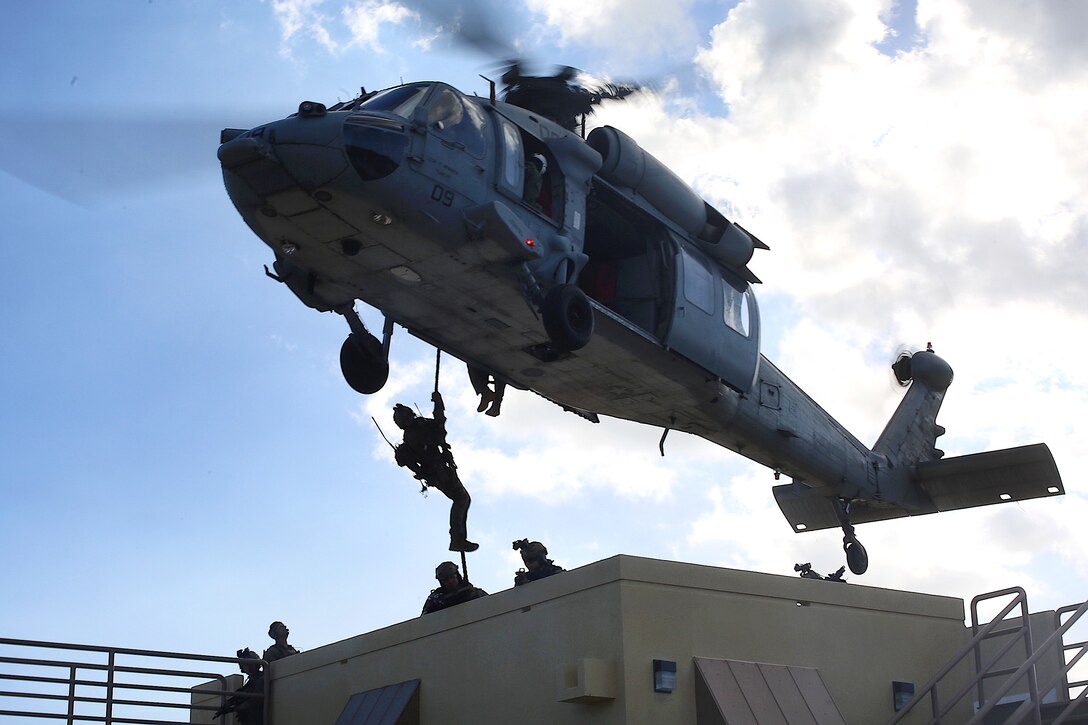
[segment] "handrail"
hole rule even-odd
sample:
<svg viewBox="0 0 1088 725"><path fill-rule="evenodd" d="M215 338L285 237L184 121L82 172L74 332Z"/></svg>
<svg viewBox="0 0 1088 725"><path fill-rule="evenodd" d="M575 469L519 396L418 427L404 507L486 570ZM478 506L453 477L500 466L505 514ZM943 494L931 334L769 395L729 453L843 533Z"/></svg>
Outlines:
<svg viewBox="0 0 1088 725"><path fill-rule="evenodd" d="M1055 610L1054 615L1054 627L1057 628L1062 625L1062 618L1064 615L1077 610L1079 605L1073 604ZM1063 685L1066 692L1070 693L1072 689L1077 687L1088 688L1088 679L1073 682L1069 682L1067 677L1069 669L1063 672ZM1088 641L1083 642L1069 643L1063 645L1063 652L1073 649L1078 649L1082 652Z"/></svg>
<svg viewBox="0 0 1088 725"><path fill-rule="evenodd" d="M1070 699L1067 705L1051 725L1060 725L1066 721L1088 697L1088 680L1082 680L1070 683L1068 679L1068 674L1084 655L1088 654L1088 641L1073 643L1062 645L1062 659L1064 665L1060 674L1065 693ZM1069 623L1071 624L1084 615L1087 602L1079 606L1070 604L1055 611L1055 625L1061 626L1061 618L1065 613L1074 612ZM1077 649L1077 653L1067 662L1065 662L1065 653L1072 649ZM1071 697L1071 689L1075 687L1080 687L1081 691L1075 699Z"/></svg>
<svg viewBox="0 0 1088 725"><path fill-rule="evenodd" d="M1017 594L993 620L975 633L970 640L957 651L946 665L933 676L887 724L894 725L904 719L922 699L925 695L929 693L932 706L932 723L939 723L941 718L967 691L961 692L942 713L938 697L937 688L938 683L959 664L969 654L1000 625L1005 623L1005 616L1023 602L1026 612L1026 591L1019 586L978 596L972 602L973 619L977 619L975 607L982 600L1013 594ZM968 684L967 690L971 688L981 676L977 674Z"/></svg>
<svg viewBox="0 0 1088 725"><path fill-rule="evenodd" d="M218 709L213 705L208 705L134 698L140 693L200 693L220 696L220 703L224 704L228 696L269 701L270 677L262 677L263 693L238 692L227 688L226 676L216 672L131 665L118 664L118 657L138 657L218 663L257 663L267 671L267 662L261 660L198 654L50 642L0 637L0 646L90 652L105 656L106 663L7 656L0 655L0 663L33 668L58 668L65 671L66 676L26 673L0 673L0 680L48 685L66 685L66 693L0 690L0 697L67 703L67 713L0 709L0 716L15 716L62 720L71 725L77 722L101 722L110 725L125 723L144 725L176 725L190 721L153 719L149 717L122 717L114 714L114 706L143 708L147 710L174 709L211 711ZM115 678L119 674L135 674L174 679L174 684L162 683L131 682ZM102 715L76 714L76 703L102 706ZM102 698L77 693L76 687L105 689ZM200 683L189 688L177 686L176 678L201 679ZM79 675L81 670L85 673L96 672L105 675L104 679L88 679ZM264 708L264 725L268 725L270 707ZM218 681L218 687L204 685L207 680ZM128 697L118 697L118 691L129 691Z"/></svg>
<svg viewBox="0 0 1088 725"><path fill-rule="evenodd" d="M1018 636L1022 635L1024 646L1024 658L1030 657L1034 651L1029 620L1030 613L1027 604L1026 591L1018 587L976 596L971 602L972 622L972 632L978 631L978 604L988 599L1006 595L1015 591L1022 593L1023 597L1018 597L1020 612L1019 618L1022 624L1019 630L1013 626L1006 632L996 632L994 636L1008 636L1012 638L1009 644L990 665L984 668L981 665L981 646L975 649L976 679L978 707L982 708L986 701L985 690L985 680L991 677L1008 675L1014 670L1006 669L994 670L993 666L1015 643ZM1028 701L1038 702L1038 690L1035 669L1031 667L1028 672ZM1040 725L1041 713L1036 705L1034 716L1034 725ZM1010 688L1017 680L1009 677L1006 681ZM999 700L1000 696L990 699ZM1005 620L1003 615L998 618Z"/></svg>
<svg viewBox="0 0 1088 725"><path fill-rule="evenodd" d="M1062 641L1062 636L1088 608L1088 600L1076 610L1076 614L1054 632L1047 639L1016 671L994 695L992 699L975 714L968 725L979 722L997 703L999 699L1009 692L1017 680L1028 672L1034 672L1034 665L1045 654ZM1038 693L1035 693L1034 697L1024 702L1014 713L1012 722L1017 722L1016 718L1022 710L1026 712L1026 708L1032 705L1032 699L1037 712L1038 710Z"/></svg>

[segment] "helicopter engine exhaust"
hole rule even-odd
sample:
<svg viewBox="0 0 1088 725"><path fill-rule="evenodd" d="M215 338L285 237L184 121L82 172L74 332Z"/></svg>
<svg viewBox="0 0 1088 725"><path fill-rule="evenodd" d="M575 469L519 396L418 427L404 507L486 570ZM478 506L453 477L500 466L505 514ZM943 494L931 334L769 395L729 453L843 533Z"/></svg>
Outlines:
<svg viewBox="0 0 1088 725"><path fill-rule="evenodd" d="M631 138L617 129L607 126L592 130L587 139L588 145L602 155L603 163L599 173L608 182L631 190L641 195L666 216L690 234L699 234L706 222L705 202L683 181L654 157L645 151Z"/></svg>
<svg viewBox="0 0 1088 725"><path fill-rule="evenodd" d="M623 132L609 126L593 129L586 140L588 145L601 154L603 162L599 175L610 183L628 189L640 195L690 235L708 255L730 268L744 271L756 248L768 247L725 218L697 194L680 178Z"/></svg>

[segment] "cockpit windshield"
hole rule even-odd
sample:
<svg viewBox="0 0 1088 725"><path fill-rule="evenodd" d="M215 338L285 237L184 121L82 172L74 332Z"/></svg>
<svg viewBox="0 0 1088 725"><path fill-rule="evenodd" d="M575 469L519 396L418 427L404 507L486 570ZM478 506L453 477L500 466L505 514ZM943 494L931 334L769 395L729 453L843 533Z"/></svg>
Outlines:
<svg viewBox="0 0 1088 725"><path fill-rule="evenodd" d="M382 91L360 103L354 110L357 118L375 117L375 112L393 114L414 122L425 122L428 130L447 142L478 158L482 156L485 150L484 133L486 118L482 110L459 92L444 84L431 82L420 82L396 87ZM425 117L420 114L425 109Z"/></svg>
<svg viewBox="0 0 1088 725"><path fill-rule="evenodd" d="M383 111L395 114L407 119L411 118L413 112L425 97L432 85L431 83L416 83L383 90L360 104L356 110Z"/></svg>

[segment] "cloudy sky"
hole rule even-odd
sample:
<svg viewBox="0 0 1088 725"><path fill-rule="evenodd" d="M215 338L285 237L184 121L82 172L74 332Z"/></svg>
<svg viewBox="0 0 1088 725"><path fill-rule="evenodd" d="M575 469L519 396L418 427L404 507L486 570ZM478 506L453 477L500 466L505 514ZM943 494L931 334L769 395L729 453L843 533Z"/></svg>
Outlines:
<svg viewBox="0 0 1088 725"><path fill-rule="evenodd" d="M279 0L223 4L138 0L89 3L53 0L10 7L0 62L0 187L4 232L0 513L0 614L4 636L210 653L265 646L268 621L285 620L304 650L416 616L446 550L448 503L440 494L423 497L377 433L371 415L390 433L393 402L427 404L434 374L434 350L398 331L388 387L368 399L342 382L337 355L347 327L339 316L313 312L263 275L272 255L238 217L224 192L215 154L220 127L246 128L293 113L301 100L334 101L409 80L440 79L481 95L494 60L451 39L432 8L372 0ZM891 385L887 367L899 347L932 344L957 372L938 420L948 431L938 444L951 455L1043 441L1051 445L1068 491L1066 497L858 527L872 567L854 583L963 597L1019 584L1036 610L1085 599L1088 503L1081 477L1088 449L1075 427L1088 418L1088 388L1083 380L1088 238L1088 47L1082 42L1088 6L1071 0L886 0L603 1L511 0L489 17L518 52L540 64L567 63L609 79L651 79L655 90L604 109L594 120L624 129L717 207L772 246L755 258L766 355L866 443L872 443L903 393ZM457 461L472 496L470 575L488 592L508 588L519 562L509 543L524 536L546 542L557 564L570 568L621 553L792 575L797 561L831 572L843 562L838 530L794 535L771 497L772 472L698 439L672 434L662 459L656 430L610 419L592 426L528 393L511 391L497 420L478 415L463 367L445 356L441 374Z"/></svg>

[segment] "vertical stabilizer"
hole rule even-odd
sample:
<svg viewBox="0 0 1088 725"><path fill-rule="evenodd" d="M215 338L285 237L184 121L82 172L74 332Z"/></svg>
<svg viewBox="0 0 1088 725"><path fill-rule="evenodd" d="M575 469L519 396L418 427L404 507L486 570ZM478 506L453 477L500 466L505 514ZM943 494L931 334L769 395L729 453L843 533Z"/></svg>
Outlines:
<svg viewBox="0 0 1088 725"><path fill-rule="evenodd" d="M936 423L936 417L942 403L945 392L953 377L952 369L944 360L928 349L897 362L896 372L901 379L905 377L912 381L903 399L873 447L873 452L883 456L891 469L911 466L919 462L940 460L944 452L936 448L936 439L946 431Z"/></svg>

